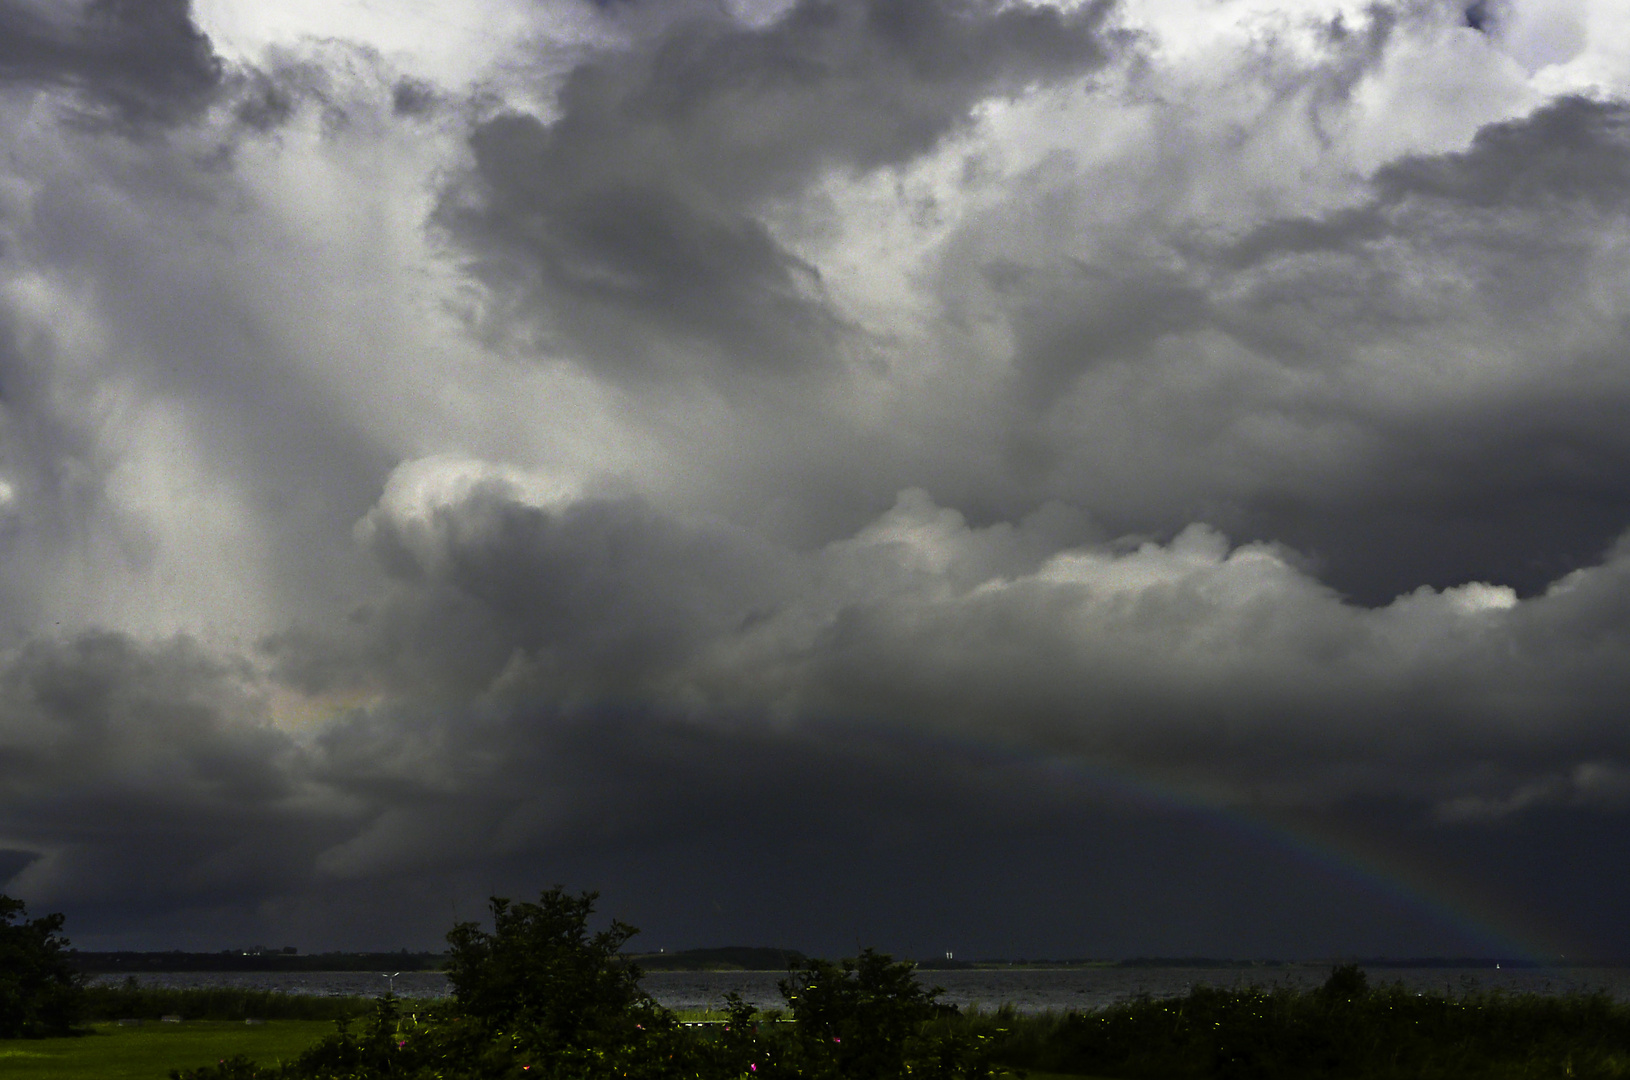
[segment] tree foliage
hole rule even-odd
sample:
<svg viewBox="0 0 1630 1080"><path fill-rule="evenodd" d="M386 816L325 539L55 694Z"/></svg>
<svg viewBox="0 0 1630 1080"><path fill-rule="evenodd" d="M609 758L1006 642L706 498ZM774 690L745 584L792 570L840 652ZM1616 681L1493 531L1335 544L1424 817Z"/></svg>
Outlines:
<svg viewBox="0 0 1630 1080"><path fill-rule="evenodd" d="M624 945L638 932L634 927L614 920L607 929L591 934L587 925L597 894L568 895L559 887L544 892L537 903L512 904L502 897L490 900L494 929L490 934L473 922L459 923L446 935L451 949L447 972L457 1002L467 1016L491 1030L523 1029L538 1050L571 1049L628 1035L642 1019L655 1018L655 1006L639 987L640 968L619 958Z"/></svg>
<svg viewBox="0 0 1630 1080"><path fill-rule="evenodd" d="M930 1022L950 1011L935 1002L940 988L924 988L917 982L913 965L866 948L858 957L837 963L815 959L778 984L792 1012L801 1076L841 1078L845 1080L882 1080L908 1075L938 1077L983 1076L987 1070L977 1047L946 1026L936 1030Z"/></svg>
<svg viewBox="0 0 1630 1080"><path fill-rule="evenodd" d="M69 942L61 933L65 918L60 912L29 920L24 902L0 893L0 1038L35 1037L69 1034L81 1020L84 998L82 981L67 960L66 950Z"/></svg>

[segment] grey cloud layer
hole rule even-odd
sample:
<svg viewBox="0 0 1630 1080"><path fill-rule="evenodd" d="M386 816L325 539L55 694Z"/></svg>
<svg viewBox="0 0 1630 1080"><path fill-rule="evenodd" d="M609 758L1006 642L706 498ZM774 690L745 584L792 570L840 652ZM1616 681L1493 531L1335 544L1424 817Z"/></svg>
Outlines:
<svg viewBox="0 0 1630 1080"><path fill-rule="evenodd" d="M681 526L630 500L535 507L483 486L449 505L376 509L369 519L369 543L398 567L404 591L374 614L377 635L410 650L428 637L428 625L459 626L458 639L485 643L460 669L466 693L513 695L515 701L632 700L696 718L734 716L793 723L866 717L1094 759L1295 804L1383 792L1417 802L1500 796L1563 776L1587 778L1551 796L1587 798L1625 768L1627 747L1615 717L1627 687L1619 616L1630 597L1630 565L1621 548L1527 601L1493 585L1413 592L1378 610L1352 607L1269 545L1236 546L1198 525L1164 546L1059 548L1045 516L1016 527L973 528L917 491L857 535L804 556L719 527ZM415 656L400 668L419 677L436 657Z"/></svg>
<svg viewBox="0 0 1630 1080"><path fill-rule="evenodd" d="M726 375L759 372L788 374L827 362L845 323L825 302L818 270L782 247L754 211L762 200L793 196L825 170L865 172L909 161L967 122L977 103L1091 70L1106 59L1097 31L1104 9L1094 4L1067 16L1050 7L972 2L833 3L810 0L766 28L752 29L718 20L685 22L651 45L589 61L571 72L558 96L559 115L547 123L529 115L499 117L473 134L477 176L442 214L449 227L478 253L477 271L505 301L504 315L541 326L543 344L615 377L656 374L682 365L724 363Z"/></svg>
<svg viewBox="0 0 1630 1080"><path fill-rule="evenodd" d="M42 5L20 0L9 0L0 7L0 84L65 85L81 92L93 109L107 109L122 123L162 122L195 112L209 101L222 79L222 68L208 42L192 21L190 0L93 0L77 4Z"/></svg>
<svg viewBox="0 0 1630 1080"><path fill-rule="evenodd" d="M1200 515L1237 534L1284 541L1321 561L1328 581L1372 604L1418 585L1493 579L1529 591L1594 558L1622 528L1627 505L1621 298L1605 284L1622 276L1627 154L1623 104L1569 99L1484 131L1464 153L1403 159L1376 172L1365 197L1317 216L1258 219L1219 246L1216 227L1182 215L1152 231L1070 255L1002 230L1044 200L1078 200L1074 170L967 234L957 255L988 270L951 294L962 307L994 306L1013 330L1017 412L1007 435L1029 455L1032 487L1092 508L1116 528L1171 531Z"/></svg>
<svg viewBox="0 0 1630 1080"><path fill-rule="evenodd" d="M26 892L80 897L89 902L211 901L259 892L306 869L287 858L288 840L304 816L293 749L284 735L264 725L264 704L253 695L254 681L241 666L206 655L182 641L146 648L118 635L91 635L60 644L38 642L7 656L1 693L5 713L4 778L7 840L39 856L15 880L15 887Z"/></svg>
<svg viewBox="0 0 1630 1080"><path fill-rule="evenodd" d="M642 23L622 46L546 53L516 98L559 85L537 116L406 77L371 52L327 42L224 76L182 5L3 6L0 71L12 87L61 86L127 128L62 127L0 94L22 149L0 192L0 647L0 851L24 865L7 889L97 912L107 925L322 926L336 910L363 928L378 894L433 908L551 870L630 881L665 866L676 906L708 893L687 859L773 909L778 887L751 878L830 870L857 907L898 868L928 893L964 835L998 867L1010 850L1100 853L1134 898L1154 851L1189 869L1214 850L1116 790L1116 776L1214 806L1337 824L1448 856L1517 836L1610 847L1630 804L1630 675L1625 253L1630 250L1630 107L1610 97L1478 103L1500 122L1399 133L1367 99L1403 50L1487 47L1424 7L1313 27L1305 56L1272 39L1214 71L1115 30L1107 7L807 1L756 27L714 13ZM1612 883L1588 933L1622 943L1606 912L1630 887ZM1187 892L1247 889L1219 863ZM127 137L149 120L170 122L164 140Z"/></svg>
<svg viewBox="0 0 1630 1080"><path fill-rule="evenodd" d="M732 832L732 820L774 807L782 841L856 836L893 819L906 836L937 844L975 813L993 830L1056 830L1078 817L1083 794L1025 766L982 761L987 746L1046 761L1086 760L1228 802L1286 813L1325 813L1379 798L1443 829L1477 828L1548 810L1615 818L1630 801L1630 753L1615 704L1624 700L1630 561L1621 550L1528 601L1489 585L1413 594L1377 610L1350 606L1266 546L1236 547L1199 526L1168 544L1059 546L1057 520L976 529L916 491L859 534L810 555L775 548L720 523L674 521L633 499L583 498L540 505L500 479L484 478L443 499L390 499L369 515L362 536L397 582L346 634L272 639L276 682L180 643L153 648L110 636L30 648L7 661L7 844L43 854L16 880L40 896L193 906L476 875L495 865L581 865L593 852L663 847ZM280 681L318 700L350 702L304 737L267 725L268 701Z"/></svg>

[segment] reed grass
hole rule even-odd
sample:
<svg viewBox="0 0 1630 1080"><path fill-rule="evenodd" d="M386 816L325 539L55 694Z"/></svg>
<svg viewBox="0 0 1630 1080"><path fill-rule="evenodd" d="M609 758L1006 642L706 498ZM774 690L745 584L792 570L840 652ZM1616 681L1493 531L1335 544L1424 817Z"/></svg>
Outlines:
<svg viewBox="0 0 1630 1080"><path fill-rule="evenodd" d="M1347 994L1286 988L1231 990L1197 987L1181 997L1158 999L1144 997L1090 1013L1019 1014L1010 1009L966 1012L959 1020L968 1032L990 1038L994 1060L1008 1067L1044 1072L1126 1078L1253 1080L1357 1080L1441 1080L1571 1077L1630 1078L1630 1006L1602 992L1555 995L1473 992L1460 995L1419 993L1399 985Z"/></svg>
<svg viewBox="0 0 1630 1080"><path fill-rule="evenodd" d="M322 996L240 988L160 988L128 983L120 986L86 986L84 1018L88 1021L111 1021L129 1018L158 1021L163 1017L177 1015L189 1020L230 1020L263 1019L328 1021L364 1016L373 1009L374 998Z"/></svg>

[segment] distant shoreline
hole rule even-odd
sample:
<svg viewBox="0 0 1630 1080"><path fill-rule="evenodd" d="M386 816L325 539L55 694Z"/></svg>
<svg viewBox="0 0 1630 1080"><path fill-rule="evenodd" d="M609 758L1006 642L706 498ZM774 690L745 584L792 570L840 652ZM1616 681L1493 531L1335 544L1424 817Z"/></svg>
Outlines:
<svg viewBox="0 0 1630 1080"><path fill-rule="evenodd" d="M234 952L196 953L177 951L146 952L128 951L100 952L69 950L68 961L79 971L86 974L133 974L171 972L317 972L321 971L370 972L386 969L396 971L439 971L445 965L445 955L437 953L344 953L338 952L311 954L276 952Z"/></svg>

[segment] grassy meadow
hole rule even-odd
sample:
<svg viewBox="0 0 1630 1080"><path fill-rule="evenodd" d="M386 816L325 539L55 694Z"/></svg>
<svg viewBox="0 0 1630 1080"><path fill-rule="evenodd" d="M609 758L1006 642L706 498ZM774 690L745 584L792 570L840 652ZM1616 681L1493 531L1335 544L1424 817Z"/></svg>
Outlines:
<svg viewBox="0 0 1630 1080"><path fill-rule="evenodd" d="M233 988L175 989L143 986L131 979L122 985L86 987L85 1014L90 1035L0 1041L0 1080L165 1080L173 1068L193 1068L241 1055L265 1066L292 1059L335 1029L334 1020L362 1017L374 1007L373 998L325 997ZM141 1020L140 1025L120 1025L121 1018ZM162 1021L163 1016L182 1016L180 1023Z"/></svg>
<svg viewBox="0 0 1630 1080"><path fill-rule="evenodd" d="M332 1022L317 1020L273 1020L257 1025L221 1020L186 1020L180 1023L145 1022L140 1026L124 1026L110 1022L95 1023L89 1036L0 1041L0 1077L4 1080L164 1080L172 1069L211 1064L240 1053L265 1066L291 1059L334 1029Z"/></svg>

